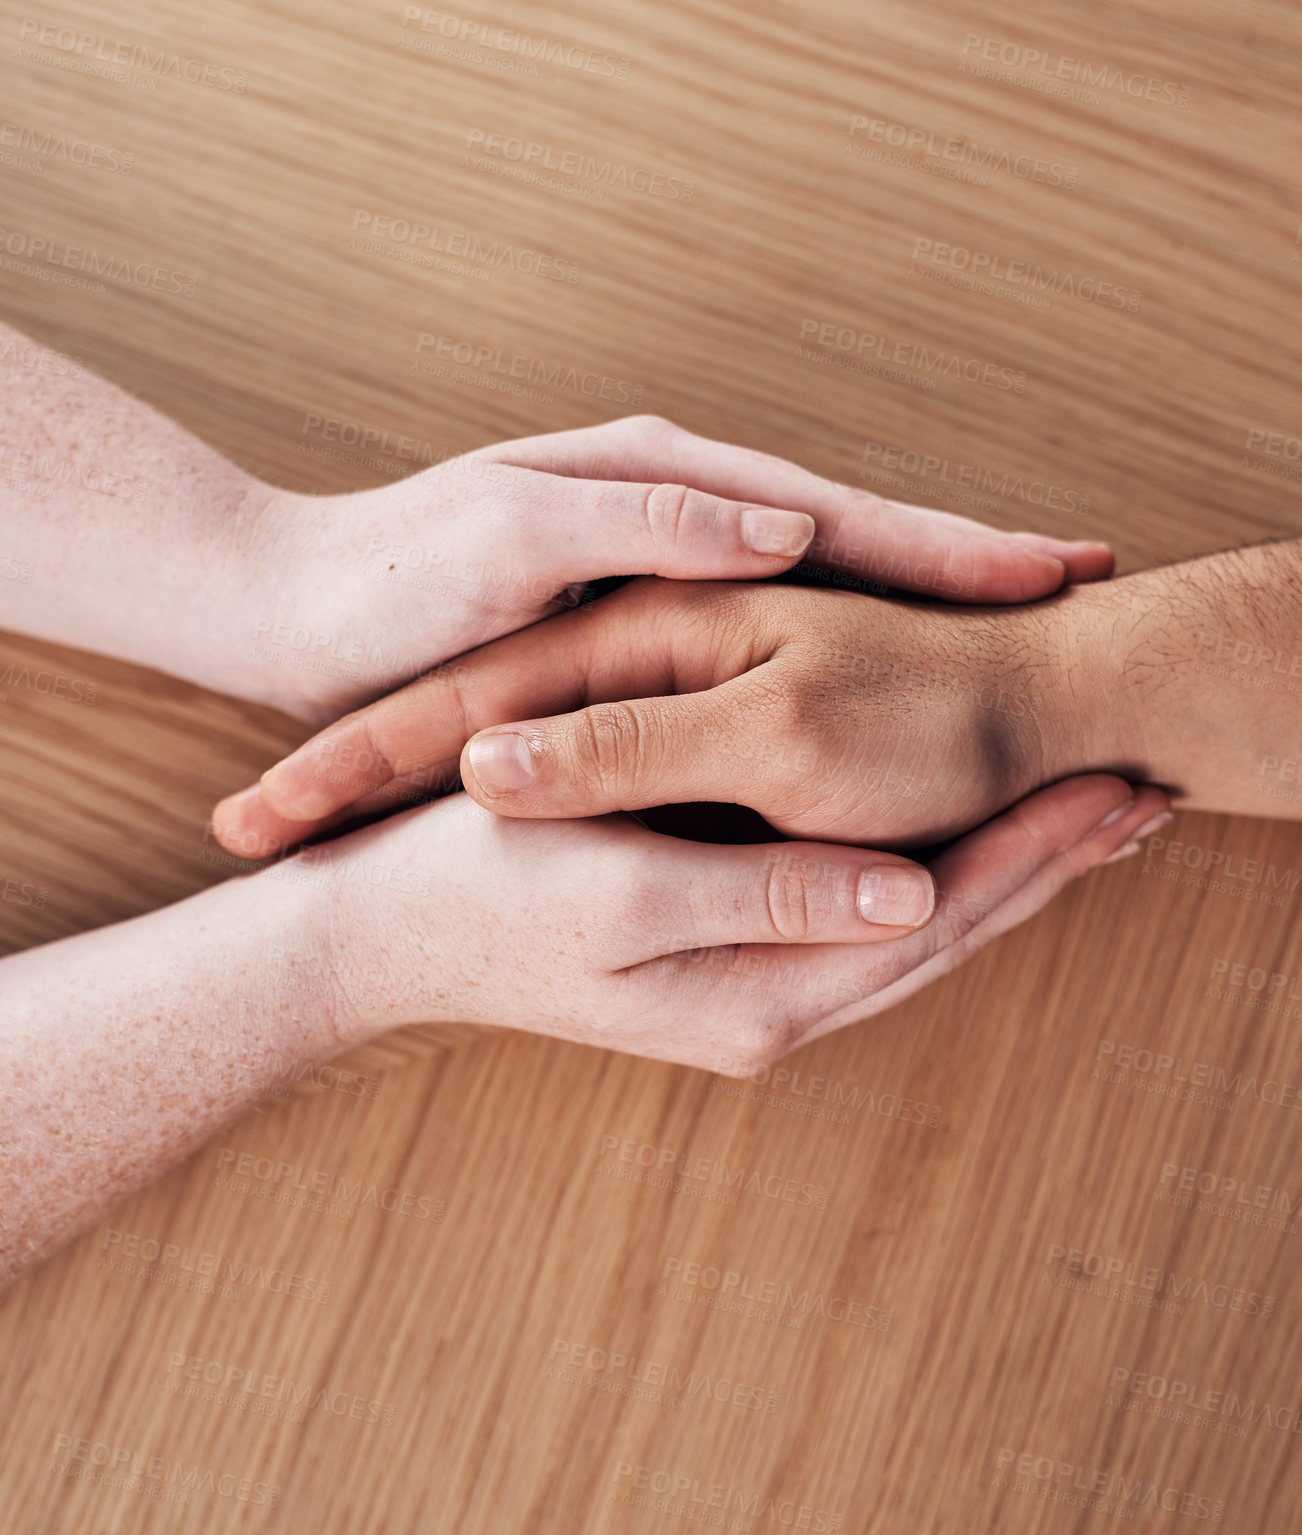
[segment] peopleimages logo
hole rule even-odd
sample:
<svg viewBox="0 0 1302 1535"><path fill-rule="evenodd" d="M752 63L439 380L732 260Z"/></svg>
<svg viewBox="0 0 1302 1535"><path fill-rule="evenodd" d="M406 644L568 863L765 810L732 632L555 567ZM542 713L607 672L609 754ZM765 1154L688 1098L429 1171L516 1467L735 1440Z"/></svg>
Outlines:
<svg viewBox="0 0 1302 1535"><path fill-rule="evenodd" d="M1302 1407L1279 1405L1252 1396L1245 1398L1225 1388L1208 1388L1202 1384L1145 1372L1118 1365L1111 1369L1109 1402L1129 1410L1169 1418L1198 1427L1213 1427L1243 1438L1245 1423L1264 1424L1286 1432L1302 1433Z"/></svg>
<svg viewBox="0 0 1302 1535"><path fill-rule="evenodd" d="M85 370L79 362L60 353L41 347L20 337L0 338L0 363L27 368L34 371L72 377L78 379L85 376Z"/></svg>
<svg viewBox="0 0 1302 1535"><path fill-rule="evenodd" d="M634 407L643 404L645 391L642 385L520 353L507 353L503 348L448 336L419 332L415 351L420 355L432 354L433 363L416 362L412 368L422 371L441 362L547 389L568 389L584 395Z"/></svg>
<svg viewBox="0 0 1302 1535"><path fill-rule="evenodd" d="M1212 960L1209 979L1213 981L1222 980L1226 988L1234 993L1244 990L1282 1002L1302 1002L1302 976L1268 970L1264 967L1248 965L1242 962L1232 962L1225 958L1217 957Z"/></svg>
<svg viewBox="0 0 1302 1535"><path fill-rule="evenodd" d="M1254 426L1247 431L1244 454L1240 461L1241 467L1259 470L1283 478L1302 479L1302 436Z"/></svg>
<svg viewBox="0 0 1302 1535"><path fill-rule="evenodd" d="M942 135L928 129L852 113L850 120L848 151L867 151L866 158L880 158L886 148L900 151L912 159L969 170L994 172L1062 188L1074 188L1078 179L1078 167L1009 149L976 142L965 135ZM884 146L874 153L872 146Z"/></svg>
<svg viewBox="0 0 1302 1535"><path fill-rule="evenodd" d="M794 1285L789 1281L765 1278L692 1260L671 1256L666 1258L661 1277L660 1293L669 1294L672 1289L683 1288L720 1301L713 1309L745 1310L739 1302L801 1316L816 1316L874 1331L890 1331L893 1313L879 1306Z"/></svg>
<svg viewBox="0 0 1302 1535"><path fill-rule="evenodd" d="M290 1297L325 1303L330 1298L331 1285L319 1278L241 1261L208 1250L197 1250L112 1228L106 1231L101 1247L98 1268L156 1280L176 1287L210 1293L215 1286L239 1284ZM137 1269L136 1260L146 1265Z"/></svg>
<svg viewBox="0 0 1302 1535"><path fill-rule="evenodd" d="M694 184L678 176L609 159L601 159L579 150L563 150L554 145L480 129L471 129L467 131L465 164L475 169L492 168L491 161L505 161L523 172L548 173L575 183L590 182L598 186L634 191L672 201L693 202Z"/></svg>
<svg viewBox="0 0 1302 1535"><path fill-rule="evenodd" d="M544 1369L546 1377L562 1379L566 1384L583 1384L586 1377L595 1378L597 1389L607 1389L611 1394L628 1395L638 1386L673 1400L703 1399L771 1415L777 1409L778 1393L768 1388L737 1381L726 1375L714 1375L694 1369L686 1371L673 1364L560 1337L553 1340Z"/></svg>
<svg viewBox="0 0 1302 1535"><path fill-rule="evenodd" d="M1170 1297L1176 1301L1197 1300L1212 1308L1267 1318L1273 1314L1276 1302L1275 1296L1188 1275L1181 1276L1156 1266L1138 1264L1125 1258L1052 1243L1045 1259L1046 1267L1061 1266L1063 1272L1055 1283L1071 1289L1073 1279L1096 1280L1125 1289L1139 1289ZM1049 1276L1046 1272L1041 1279L1048 1283Z"/></svg>
<svg viewBox="0 0 1302 1535"><path fill-rule="evenodd" d="M17 259L3 263L7 269L60 281L71 286L88 286L64 274L75 272L93 280L106 278L185 297L193 297L196 291L197 277L122 256L105 254L92 248L66 244L58 240L21 231L0 228L0 253ZM47 273L43 268L56 268L57 272Z"/></svg>
<svg viewBox="0 0 1302 1535"><path fill-rule="evenodd" d="M1297 1234L1298 1222L1286 1218L1302 1211L1302 1197L1292 1195L1288 1189L1265 1185L1175 1162L1167 1162L1163 1165L1155 1200L1246 1225Z"/></svg>
<svg viewBox="0 0 1302 1535"><path fill-rule="evenodd" d="M467 269L505 269L548 280L574 284L581 280L582 264L526 246L519 246L465 230L448 228L434 223L396 217L369 210L355 210L352 224L353 238L347 247L375 254L397 254L425 265L435 264L436 255L452 258L450 264L467 263Z"/></svg>
<svg viewBox="0 0 1302 1535"><path fill-rule="evenodd" d="M17 151L121 174L133 174L135 156L119 149L12 122L2 122L0 126L0 146Z"/></svg>
<svg viewBox="0 0 1302 1535"><path fill-rule="evenodd" d="M217 1152L215 1186L237 1192L246 1192L260 1182L273 1203L302 1203L293 1197L298 1193L310 1196L307 1205L343 1207L351 1215L355 1209L365 1206L422 1220L441 1221L444 1211L443 1202L394 1188L381 1188L360 1178L351 1183L346 1175L330 1170L308 1168L223 1146Z"/></svg>
<svg viewBox="0 0 1302 1535"><path fill-rule="evenodd" d="M169 1391L182 1396L202 1396L207 1400L219 1400L217 1405L231 1405L253 1416L277 1416L273 1404L283 1403L302 1421L303 1410L373 1424L392 1426L396 1411L393 1404L321 1385L317 1382L304 1383L247 1366L171 1351L168 1356L164 1386Z"/></svg>
<svg viewBox="0 0 1302 1535"><path fill-rule="evenodd" d="M908 478L921 481L933 481L1002 499L1018 500L1025 504L1075 514L1088 512L1091 502L1090 495L1045 480L1030 478L1007 471L999 471L870 439L864 446L860 460L872 469L861 471L861 477L872 477L872 470L896 471Z"/></svg>
<svg viewBox="0 0 1302 1535"><path fill-rule="evenodd" d="M160 1500L187 1504L192 1492L207 1492L257 1506L276 1507L281 1502L282 1489L277 1485L195 1464L156 1455L132 1447L60 1433L56 1435L52 1453L68 1457L59 1465L51 1465L50 1470L69 1478L118 1487L130 1491L144 1491ZM103 1470L82 1470L82 1466Z"/></svg>
<svg viewBox="0 0 1302 1535"><path fill-rule="evenodd" d="M1027 1451L1001 1447L995 1457L996 1472L1004 1473L1006 1480L995 1477L994 1486L1028 1492L1031 1487L1012 1481L1015 1476L1053 1489L1054 1501L1089 1507L1092 1498L1113 1499L1125 1509L1143 1508L1180 1514L1217 1523L1224 1518L1226 1501L1172 1487L1166 1487L1138 1475L1133 1477L1101 1468L1092 1468Z"/></svg>
<svg viewBox="0 0 1302 1535"><path fill-rule="evenodd" d="M1024 394L1028 378L1025 372L943 350L932 350L924 344L907 339L895 339L817 318L802 318L795 356L806 360L829 363L875 374L877 362L917 369L923 376L956 377L966 382Z"/></svg>
<svg viewBox="0 0 1302 1535"><path fill-rule="evenodd" d="M772 1199L824 1209L829 1191L826 1187L748 1168L731 1166L725 1160L700 1156L690 1159L688 1153L620 1137L613 1134L603 1134L599 1147L602 1155L614 1154L618 1161L648 1170L650 1175L644 1179L630 1179L654 1184L658 1180L687 1180L687 1185L715 1186L726 1192L738 1191L761 1194Z"/></svg>
<svg viewBox="0 0 1302 1535"><path fill-rule="evenodd" d="M1206 1088L1225 1097L1228 1102L1246 1097L1291 1110L1302 1110L1302 1085L1284 1082L1269 1076L1259 1080L1256 1073L1245 1076L1241 1069L1232 1073L1223 1066L1187 1060L1181 1056L1103 1039L1096 1048L1095 1077L1106 1067L1114 1068L1117 1077L1134 1073L1141 1077L1161 1079L1167 1096L1182 1096L1189 1090Z"/></svg>
<svg viewBox="0 0 1302 1535"><path fill-rule="evenodd" d="M998 65L1044 78L1027 83L1050 94L1069 94L1061 88L1067 84L1120 92L1132 98L1168 105L1189 106L1192 92L1188 86L1106 64L1083 60L1006 40L968 33L962 47L962 71L986 78L1003 78L994 69L982 69L967 60L978 60L987 65Z"/></svg>
<svg viewBox="0 0 1302 1535"><path fill-rule="evenodd" d="M810 1504L758 1494L658 1467L622 1461L617 1462L610 1499L661 1512L683 1515L707 1523L723 1523L707 1514L706 1509L729 1513L749 1521L764 1519L772 1525L806 1531L813 1535L838 1535L842 1528L842 1516Z"/></svg>
<svg viewBox="0 0 1302 1535"><path fill-rule="evenodd" d="M410 5L403 8L403 25L447 42L505 53L531 62L539 60L600 77L623 80L628 78L631 65L626 57L577 45L568 44L543 36L536 37L496 24Z"/></svg>
<svg viewBox="0 0 1302 1535"><path fill-rule="evenodd" d="M214 64L131 43L117 41L68 25L26 18L19 26L19 37L24 41L82 61L93 61L162 78L174 78L209 88L243 94L248 84L248 72L230 66ZM88 68L84 72L93 74L98 72ZM118 78L104 71L111 78Z"/></svg>
<svg viewBox="0 0 1302 1535"><path fill-rule="evenodd" d="M1069 270L1061 271L1056 267L1046 270L1036 262L956 245L919 235L914 241L912 256L914 261L997 283L1004 283L1040 294L1067 295L1082 301L1134 312L1139 309L1141 297L1139 290L1096 278L1079 276Z"/></svg>

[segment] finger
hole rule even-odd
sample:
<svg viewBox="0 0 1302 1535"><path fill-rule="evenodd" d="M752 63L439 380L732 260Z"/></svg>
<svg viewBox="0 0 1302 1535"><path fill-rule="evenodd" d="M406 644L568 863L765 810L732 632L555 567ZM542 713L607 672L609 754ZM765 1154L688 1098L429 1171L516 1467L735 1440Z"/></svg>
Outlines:
<svg viewBox="0 0 1302 1535"><path fill-rule="evenodd" d="M603 701L572 713L513 723L509 729L487 730L471 738L461 755L462 786L484 807L507 817L572 818L695 801L748 804L762 813L765 809L746 763L753 755L748 736L755 716L755 680L763 677L763 668L703 693Z"/></svg>
<svg viewBox="0 0 1302 1535"><path fill-rule="evenodd" d="M1097 581L1111 576L1115 568L1115 556L1108 544L1090 540L1062 540L1028 530L1001 530L955 513L888 499L886 504L902 511L923 513L940 527L949 528L957 535L990 538L1001 542L1010 541L1019 546L1060 561L1064 566L1068 581L1073 583Z"/></svg>
<svg viewBox="0 0 1302 1535"><path fill-rule="evenodd" d="M932 918L936 890L928 869L901 856L832 844L795 842L726 846L691 842L649 834L640 863L632 875L639 907L648 911L647 936L639 938L633 965L671 953L714 949L718 945L879 943L916 930Z"/></svg>
<svg viewBox="0 0 1302 1535"><path fill-rule="evenodd" d="M442 667L323 730L262 777L262 798L272 811L288 820L316 820L399 777L456 760L468 738L482 729L533 715L539 708L563 713L591 700L615 700L631 694L701 689L747 668L770 641L756 626L732 626L725 634L695 621L713 589L702 586L671 588L658 581L637 582L588 607L576 609L483 647L472 655Z"/></svg>
<svg viewBox="0 0 1302 1535"><path fill-rule="evenodd" d="M632 417L597 427L524 439L483 451L498 461L593 479L673 479L717 496L805 512L816 520L817 532L807 558L810 563L943 598L980 602L1016 601L1049 595L1067 580L1095 580L1112 573L1113 557L1107 546L1096 542L1055 540L1031 533L1007 533L955 514L895 502L823 478L777 457L699 436L655 417Z"/></svg>
<svg viewBox="0 0 1302 1535"><path fill-rule="evenodd" d="M224 850L253 861L279 856L330 831L364 823L460 788L455 757L389 780L373 793L364 794L331 813L315 818L299 819L284 817L268 804L258 783L218 802L212 813L212 832Z"/></svg>
<svg viewBox="0 0 1302 1535"><path fill-rule="evenodd" d="M557 505L558 515L535 519L519 534L514 552L537 578L554 587L616 575L654 574L679 579L759 579L785 572L806 552L815 533L815 519L803 511L721 497L686 484L569 478L529 471L519 490L529 505Z"/></svg>
<svg viewBox="0 0 1302 1535"><path fill-rule="evenodd" d="M1110 775L1088 775L1062 781L1038 792L953 845L930 865L938 890L936 915L927 929L879 952L881 962L867 974L860 955L850 949L823 962L805 961L804 995L812 995L815 984L834 1005L799 1039L799 1044L891 1007L965 961L993 939L1033 915L1068 884L1147 833L1154 820L1170 814L1164 792L1149 785L1136 790Z"/></svg>
<svg viewBox="0 0 1302 1535"><path fill-rule="evenodd" d="M708 1024L691 1050L664 1050L656 1033L636 1042L639 1053L680 1060L728 1075L747 1075L817 1037L890 1007L962 962L991 939L1032 914L1078 874L1131 845L1165 814L1166 796L1151 787L1134 793L1118 779L1092 774L1041 791L956 844L930 866L938 887L935 913L929 926L873 947L834 945L795 947L760 943L695 950L648 961L621 972L639 991L645 1015L654 1019L657 1006L696 1009Z"/></svg>

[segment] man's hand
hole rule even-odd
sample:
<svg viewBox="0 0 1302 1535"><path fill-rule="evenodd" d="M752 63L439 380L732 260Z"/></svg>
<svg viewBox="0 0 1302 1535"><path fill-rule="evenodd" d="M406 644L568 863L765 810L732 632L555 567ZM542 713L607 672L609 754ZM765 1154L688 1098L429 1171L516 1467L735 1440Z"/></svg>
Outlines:
<svg viewBox="0 0 1302 1535"><path fill-rule="evenodd" d="M262 785L222 803L215 821L233 848L262 853L311 836L345 816L371 814L458 778L478 802L508 817L579 816L691 800L746 804L787 835L905 847L963 831L1038 786L1075 773L1105 771L1166 784L1190 807L1297 819L1302 803L1302 543L1288 542L1236 551L1065 591L1046 603L979 610L786 588L637 581L596 603L472 653L317 736L265 775Z"/></svg>
<svg viewBox="0 0 1302 1535"><path fill-rule="evenodd" d="M346 814L364 814L456 780L458 756L465 787L485 807L513 817L573 817L690 801L746 804L784 835L883 845L940 841L985 820L1041 783L1037 745L1042 703L1032 659L1034 609L1014 608L1002 628L993 611L892 603L858 595L801 589L643 580L585 607L485 647L331 726L265 774L260 787L222 802L213 818L218 835L231 849L257 855L314 835Z"/></svg>

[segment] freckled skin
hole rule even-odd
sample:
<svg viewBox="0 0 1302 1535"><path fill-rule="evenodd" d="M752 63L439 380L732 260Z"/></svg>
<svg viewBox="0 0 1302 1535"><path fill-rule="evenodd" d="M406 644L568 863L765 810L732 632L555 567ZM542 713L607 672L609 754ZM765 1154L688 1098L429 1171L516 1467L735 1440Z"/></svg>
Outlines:
<svg viewBox="0 0 1302 1535"><path fill-rule="evenodd" d="M809 1029L889 1005L1049 899L1062 885L1116 850L1161 798L1143 793L1105 835L1093 829L1128 793L1115 779L1063 785L963 840L934 869L953 898L944 920L917 930L865 922L853 899L862 870L906 861L865 850L794 845L717 848L658 836L625 817L558 823L507 822L457 794L138 919L0 960L0 1283L13 1278L207 1141L285 1078L402 1022L478 1020L743 1074L781 1054ZM298 496L261 483L140 401L0 324L0 624L60 643L103 651L323 723L461 652L549 615L571 585L639 569L677 578L754 579L788 569L799 555L758 552L740 539L745 509L789 506L859 573L970 600L1021 600L1108 572L1108 551L995 530L839 487L784 462L640 418L493 447L374 490L346 496ZM425 586L375 579L415 550L430 568ZM257 647L277 625L308 636L308 668L296 647ZM772 878L795 857L799 878ZM790 900L775 920L772 891Z"/></svg>
<svg viewBox="0 0 1302 1535"><path fill-rule="evenodd" d="M0 1284L11 1279L211 1139L283 1080L405 1022L465 1022L514 1027L741 1075L781 1057L807 1030L885 1008L1041 905L1066 882L1111 854L1164 802L1155 791L1141 791L1114 825L1093 830L1130 792L1116 779L1083 779L1053 788L954 846L932 870L948 897L943 917L914 930L871 925L859 918L853 897L862 868L906 863L883 853L806 843L715 846L659 835L620 815L569 822L506 820L460 794L408 811L152 914L0 960ZM805 934L779 931L769 904L774 868L799 870Z"/></svg>
<svg viewBox="0 0 1302 1535"><path fill-rule="evenodd" d="M121 1200L181 1160L266 1094L293 1066L323 1061L353 1042L334 1027L338 1013L328 996L289 990L280 998L268 983L269 951L277 947L308 975L320 974L312 914L291 886L238 879L160 912L6 958L0 965L0 1054L10 1085L0 1096L0 1283L6 1282Z"/></svg>

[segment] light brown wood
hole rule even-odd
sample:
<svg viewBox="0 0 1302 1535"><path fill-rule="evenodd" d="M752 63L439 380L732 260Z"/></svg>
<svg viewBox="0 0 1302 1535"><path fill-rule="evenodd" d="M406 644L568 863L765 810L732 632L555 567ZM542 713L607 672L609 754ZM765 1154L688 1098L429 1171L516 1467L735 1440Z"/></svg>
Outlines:
<svg viewBox="0 0 1302 1535"><path fill-rule="evenodd" d="M266 1106L19 1285L0 1302L5 1531L626 1532L673 1535L702 1521L651 1506L662 1495L725 1528L956 1535L1135 1527L1287 1534L1299 1528L1302 1132L1274 1083L1302 1084L1300 896L1272 905L1159 878L1164 865L1137 860L1093 874L1044 914L902 1008L802 1051L764 1088L509 1032L406 1030ZM93 292L0 249L4 317L158 405L256 472L300 489L351 489L408 471L397 455L358 464L311 417L460 448L622 413L572 388L530 398L413 370L422 330L522 352L636 385L644 408L839 476L1013 526L1112 539L1127 569L1299 530L1297 461L1246 446L1302 436L1299 13L1282 5L1012 5L500 4L456 16L546 41L546 57L452 41L408 23L401 4L29 6L9 0L0 21L4 118L134 154L130 175L19 154L3 161L3 228L194 278L192 298L112 276ZM152 909L229 874L205 833L206 809L304 734L285 719L119 663L1 636L0 944L6 952ZM540 252L582 269L575 283L494 267L489 279L352 244L358 212ZM248 75L242 93L136 68L127 84L67 68L72 52L24 55L33 19ZM556 186L515 179L511 159L467 160L470 135L495 133L692 183L691 202L560 171ZM605 1136L651 1158L703 1158L816 1190L809 1204L742 1190L730 1205L642 1183ZM343 1176L357 1194L334 1213L281 1206L225 1185L227 1151ZM1187 815L1170 832L1189 846L1302 871L1302 828ZM1267 1226L1166 1202L1168 1164L1232 1181ZM871 373L800 357L805 321L871 335ZM1285 977L1291 1012L1220 999L1215 962ZM89 1481L69 1442L124 1450L144 1491ZM1104 301L1063 292L1034 308L1019 263L1113 288ZM190 1395L182 1358L256 1387L236 1407ZM1132 1267L1122 1301L1055 1283L1113 1260ZM207 1253L248 1266L228 1297L185 1288ZM1026 376L1024 392L933 369L937 352ZM1240 1087L1227 1109L1154 1091L1219 1077ZM130 1239L182 1249L148 1275L115 1268ZM1182 1315L1145 1306L1144 1268L1174 1275ZM1089 66L1063 96L1021 48ZM972 265L939 244L998 260L1002 294L965 286ZM98 688L93 705L39 691L42 669ZM887 449L939 458L938 465L881 468ZM325 1301L266 1289L286 1269ZM1015 61L982 65L975 34ZM591 1349L638 1361L599 1373Z"/></svg>

